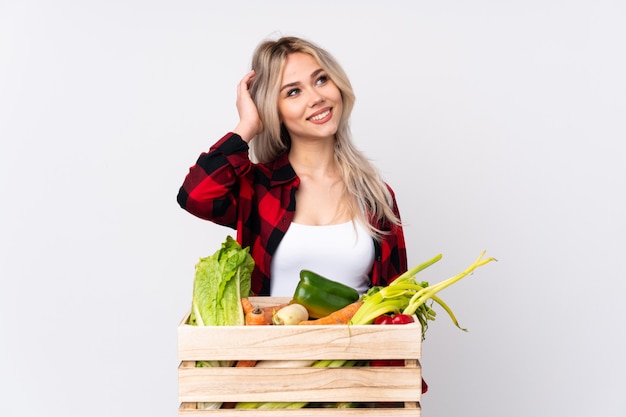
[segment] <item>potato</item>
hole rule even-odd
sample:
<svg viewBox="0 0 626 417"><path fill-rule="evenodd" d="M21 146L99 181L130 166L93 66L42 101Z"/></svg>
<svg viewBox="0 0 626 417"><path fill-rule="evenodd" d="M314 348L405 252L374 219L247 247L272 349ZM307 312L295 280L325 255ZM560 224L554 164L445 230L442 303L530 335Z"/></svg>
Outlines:
<svg viewBox="0 0 626 417"><path fill-rule="evenodd" d="M294 303L286 306L277 311L273 316L272 319L273 324L278 325L296 325L302 321L308 320L309 317L307 309L301 304Z"/></svg>

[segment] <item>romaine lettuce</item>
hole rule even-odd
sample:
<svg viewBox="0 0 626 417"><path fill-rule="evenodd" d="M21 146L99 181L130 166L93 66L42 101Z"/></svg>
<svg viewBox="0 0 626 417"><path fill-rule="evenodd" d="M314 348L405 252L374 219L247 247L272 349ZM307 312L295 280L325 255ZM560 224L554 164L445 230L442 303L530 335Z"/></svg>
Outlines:
<svg viewBox="0 0 626 417"><path fill-rule="evenodd" d="M249 296L251 288L251 276L254 266L254 261L249 253L249 247L243 248L231 236L227 236L220 249L211 256L200 259L195 268L195 275L193 291L192 306L189 323L193 325L205 326L222 325L228 325L232 326L245 325L245 320L240 298Z"/></svg>

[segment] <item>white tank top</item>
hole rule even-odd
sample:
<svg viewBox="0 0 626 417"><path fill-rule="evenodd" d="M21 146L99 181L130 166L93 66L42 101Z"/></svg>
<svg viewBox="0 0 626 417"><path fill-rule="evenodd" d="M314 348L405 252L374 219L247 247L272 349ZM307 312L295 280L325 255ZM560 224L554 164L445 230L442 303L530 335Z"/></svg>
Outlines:
<svg viewBox="0 0 626 417"><path fill-rule="evenodd" d="M356 289L360 293L366 292L369 287L369 279L368 274L373 264L374 258L374 243L372 238L364 227L358 221L324 226L315 226L292 223L280 243L272 259L270 286L270 296L277 296L290 297L294 295L301 270L307 269L327 278L344 284Z"/></svg>

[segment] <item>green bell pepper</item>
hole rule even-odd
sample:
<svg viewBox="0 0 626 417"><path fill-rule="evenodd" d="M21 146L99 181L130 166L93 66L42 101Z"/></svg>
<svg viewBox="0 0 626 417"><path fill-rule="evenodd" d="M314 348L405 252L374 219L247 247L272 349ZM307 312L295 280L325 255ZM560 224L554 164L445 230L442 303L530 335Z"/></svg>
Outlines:
<svg viewBox="0 0 626 417"><path fill-rule="evenodd" d="M311 318L319 318L324 317L358 300L361 296L356 289L321 276L309 270L301 270L300 275L300 280L294 293L293 302L303 305L308 311Z"/></svg>

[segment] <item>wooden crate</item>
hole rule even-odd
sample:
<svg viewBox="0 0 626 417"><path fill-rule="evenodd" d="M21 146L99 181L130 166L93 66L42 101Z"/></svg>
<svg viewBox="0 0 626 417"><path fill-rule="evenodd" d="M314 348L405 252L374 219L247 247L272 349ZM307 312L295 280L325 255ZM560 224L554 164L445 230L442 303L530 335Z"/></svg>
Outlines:
<svg viewBox="0 0 626 417"><path fill-rule="evenodd" d="M188 313L178 326L178 352L180 363L178 371L179 395L179 416L192 417L213 416L218 417L267 417L286 416L301 417L346 416L421 416L421 368L419 362L421 355L421 328L419 323L390 326L365 325L343 326L223 326L200 327L188 325ZM336 368L239 368L235 367L205 368L195 367L195 360L299 360L303 359L334 359L367 360L404 359L406 365L398 367L378 367L360 366ZM367 403L368 408L337 409L333 408L311 408L276 410L232 409L206 410L196 409L196 402L297 402L313 403L332 402L354 402ZM283 298L250 297L255 305L277 305L289 301Z"/></svg>

